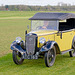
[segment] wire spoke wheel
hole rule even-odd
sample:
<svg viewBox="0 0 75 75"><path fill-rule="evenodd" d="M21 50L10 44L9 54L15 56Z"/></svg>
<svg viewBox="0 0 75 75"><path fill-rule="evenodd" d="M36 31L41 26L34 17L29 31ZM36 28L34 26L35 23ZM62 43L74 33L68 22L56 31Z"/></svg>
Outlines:
<svg viewBox="0 0 75 75"><path fill-rule="evenodd" d="M45 53L45 63L47 67L50 67L54 64L56 56L56 51L54 46L52 49Z"/></svg>
<svg viewBox="0 0 75 75"><path fill-rule="evenodd" d="M23 58L22 60L22 56L21 53L17 51L13 51L13 60L15 63L16 64L22 64L24 60Z"/></svg>

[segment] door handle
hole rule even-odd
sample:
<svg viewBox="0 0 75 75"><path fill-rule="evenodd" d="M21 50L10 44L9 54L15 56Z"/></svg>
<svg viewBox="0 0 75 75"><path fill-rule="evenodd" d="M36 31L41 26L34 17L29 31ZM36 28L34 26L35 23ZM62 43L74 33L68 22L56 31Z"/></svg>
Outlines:
<svg viewBox="0 0 75 75"><path fill-rule="evenodd" d="M60 37L62 40L62 31L61 30L60 34L61 32Z"/></svg>
<svg viewBox="0 0 75 75"><path fill-rule="evenodd" d="M59 35L62 40L62 31L60 32L58 32L57 35L58 37Z"/></svg>

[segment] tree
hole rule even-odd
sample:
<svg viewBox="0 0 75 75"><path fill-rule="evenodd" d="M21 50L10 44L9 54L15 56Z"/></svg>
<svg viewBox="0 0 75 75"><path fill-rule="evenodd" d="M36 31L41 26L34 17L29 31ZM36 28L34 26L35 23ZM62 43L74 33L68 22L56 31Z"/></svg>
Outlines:
<svg viewBox="0 0 75 75"><path fill-rule="evenodd" d="M8 12L8 7L10 6L6 5L5 6L5 7Z"/></svg>

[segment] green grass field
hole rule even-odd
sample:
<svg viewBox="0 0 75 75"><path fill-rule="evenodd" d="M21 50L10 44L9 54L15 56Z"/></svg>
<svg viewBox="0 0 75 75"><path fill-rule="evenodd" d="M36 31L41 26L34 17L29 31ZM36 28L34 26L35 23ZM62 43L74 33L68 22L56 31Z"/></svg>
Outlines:
<svg viewBox="0 0 75 75"><path fill-rule="evenodd" d="M0 75L9 75L7 74L11 75L9 74L14 75L75 75L75 65L74 67L75 63L75 57L71 58L72 57L69 57L68 53L64 55L57 55L56 60L53 66L49 68L45 66L44 61L44 59L32 60L24 60L23 64L22 65L18 65L14 64L13 60L12 59L12 54L9 54L0 58Z"/></svg>
<svg viewBox="0 0 75 75"><path fill-rule="evenodd" d="M32 60L24 60L23 64L22 65L18 65L14 64L13 60L12 59L12 51L10 50L10 46L13 41L14 41L17 36L20 36L24 41L25 39L25 30L27 29L27 25L30 25L31 22L27 19L33 16L34 14L38 12L39 11L0 11L0 75L7 75L9 74L14 75L12 74L17 75L40 75L44 74L42 75L65 75L63 74L70 75L74 75L75 73L75 65L74 67L75 63L75 57L72 58L68 56L70 55L67 53L64 55L57 55L55 63L52 67L48 68L46 67L44 63L44 59ZM71 13L75 13L75 12L71 12Z"/></svg>

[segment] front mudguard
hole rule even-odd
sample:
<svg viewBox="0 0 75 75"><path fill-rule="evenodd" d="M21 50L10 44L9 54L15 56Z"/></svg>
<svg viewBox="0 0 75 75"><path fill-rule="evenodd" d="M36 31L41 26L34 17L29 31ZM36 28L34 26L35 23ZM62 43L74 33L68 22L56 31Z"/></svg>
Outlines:
<svg viewBox="0 0 75 75"><path fill-rule="evenodd" d="M58 46L56 42L54 41L47 41L49 42L45 42L47 43L43 46L42 47L40 50L40 53L46 52L53 48L54 44L56 46Z"/></svg>
<svg viewBox="0 0 75 75"><path fill-rule="evenodd" d="M10 46L11 50L19 51L21 53L25 53L27 51L23 49L22 49L21 45L16 43L16 41L14 41L13 43L12 41L11 48Z"/></svg>

